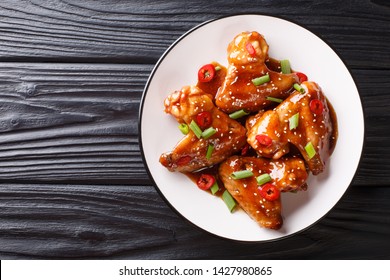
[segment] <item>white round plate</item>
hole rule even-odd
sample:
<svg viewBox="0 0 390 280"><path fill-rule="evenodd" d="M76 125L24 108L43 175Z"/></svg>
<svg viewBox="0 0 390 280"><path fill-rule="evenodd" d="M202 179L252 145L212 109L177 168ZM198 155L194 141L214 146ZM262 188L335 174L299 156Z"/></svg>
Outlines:
<svg viewBox="0 0 390 280"><path fill-rule="evenodd" d="M141 150L146 167L158 190L168 204L190 222L210 233L228 239L243 241L266 241L279 239L296 233L314 224L333 208L343 195L352 181L360 160L364 136L364 120L361 102L357 88L347 68L331 47L310 31L292 22L275 17L251 14L225 17L200 24L183 35L164 53L154 68L146 85L141 104L139 129ZM256 31L263 34L269 46L269 56L278 59L289 59L293 69L305 73L309 79L318 83L333 106L337 115L339 135L336 147L324 173L318 176L311 175L308 181L309 189L305 192L282 194L282 200L284 223L280 230L263 229L242 210L230 213L222 200L204 191L199 190L195 184L183 174L169 171L159 163L159 158L162 153L172 150L182 136L173 117L164 113L164 100L169 94L185 85L194 85L197 81L197 71L203 65L215 60L227 67L227 47L230 41L242 31Z"/></svg>

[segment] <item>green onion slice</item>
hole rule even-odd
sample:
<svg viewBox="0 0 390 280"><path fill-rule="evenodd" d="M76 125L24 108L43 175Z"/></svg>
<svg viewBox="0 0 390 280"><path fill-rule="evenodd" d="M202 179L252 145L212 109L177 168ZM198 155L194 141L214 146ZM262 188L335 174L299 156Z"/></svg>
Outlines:
<svg viewBox="0 0 390 280"><path fill-rule="evenodd" d="M215 128L211 127L208 128L201 133L201 137L204 137L202 138L207 139L213 135L217 132Z"/></svg>
<svg viewBox="0 0 390 280"><path fill-rule="evenodd" d="M267 75L264 75L260 77L252 79L252 83L256 86L258 86L262 84L266 83L270 81L270 77L269 74L265 74Z"/></svg>
<svg viewBox="0 0 390 280"><path fill-rule="evenodd" d="M290 130L292 130L298 127L299 121L299 112L293 115L293 116L289 118L289 126Z"/></svg>
<svg viewBox="0 0 390 280"><path fill-rule="evenodd" d="M241 171L236 171L231 174L231 176L232 178L237 180L238 179L242 179L246 178L251 177L254 175L252 171L248 170L239 170Z"/></svg>
<svg viewBox="0 0 390 280"><path fill-rule="evenodd" d="M217 182L216 182L211 186L210 190L213 195L219 191L219 187Z"/></svg>
<svg viewBox="0 0 390 280"><path fill-rule="evenodd" d="M243 109L236 111L230 114L229 115L230 118L232 119L236 119L240 118L249 114L249 112L247 112Z"/></svg>
<svg viewBox="0 0 390 280"><path fill-rule="evenodd" d="M189 132L189 128L187 124L183 123L181 125L180 123L178 127L181 132L185 135L187 135Z"/></svg>
<svg viewBox="0 0 390 280"><path fill-rule="evenodd" d="M217 65L219 66L215 66L215 71L217 71L221 70L221 66Z"/></svg>
<svg viewBox="0 0 390 280"><path fill-rule="evenodd" d="M209 144L207 149L206 156L207 159L210 159L212 155L214 149L214 145L210 144Z"/></svg>
<svg viewBox="0 0 390 280"><path fill-rule="evenodd" d="M202 131L195 121L193 120L192 120L189 126L189 127L194 133L197 137L198 138L200 139L202 135Z"/></svg>
<svg viewBox="0 0 390 280"><path fill-rule="evenodd" d="M258 185L260 185L260 186L272 180L271 176L267 173L263 174L257 177L256 178Z"/></svg>
<svg viewBox="0 0 390 280"><path fill-rule="evenodd" d="M237 204L233 197L231 195L227 190L225 190L222 195L222 198L225 203L227 206L230 212L232 212Z"/></svg>
<svg viewBox="0 0 390 280"><path fill-rule="evenodd" d="M283 99L276 98L271 96L267 96L266 99L266 100L274 102L279 103L283 102Z"/></svg>
<svg viewBox="0 0 390 280"><path fill-rule="evenodd" d="M316 153L315 149L312 143L310 142L308 142L305 147L305 149L310 160L312 158L316 155Z"/></svg>
<svg viewBox="0 0 390 280"><path fill-rule="evenodd" d="M286 60L281 60L280 62L281 68L281 72L284 74L289 74L291 73L291 69L289 60L285 59Z"/></svg>
<svg viewBox="0 0 390 280"><path fill-rule="evenodd" d="M305 94L305 89L300 86L299 84L295 83L293 86L295 90L296 90L303 94L304 92Z"/></svg>

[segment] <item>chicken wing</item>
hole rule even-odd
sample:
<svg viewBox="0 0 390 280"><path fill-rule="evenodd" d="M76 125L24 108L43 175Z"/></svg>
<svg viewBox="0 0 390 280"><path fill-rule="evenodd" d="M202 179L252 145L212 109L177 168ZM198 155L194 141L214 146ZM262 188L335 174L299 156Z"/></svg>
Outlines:
<svg viewBox="0 0 390 280"><path fill-rule="evenodd" d="M289 152L289 144L295 145L305 160L311 172L316 175L324 171L326 162L330 155L332 150L332 138L337 132L336 125L333 124L336 120L331 117L328 103L319 86L313 82L305 82L301 85L305 92L303 93L296 91L273 110L262 112L257 116L247 121L247 141L261 156L278 159Z"/></svg>
<svg viewBox="0 0 390 280"><path fill-rule="evenodd" d="M293 84L298 81L298 77L294 74L284 74L270 70L265 63L268 57L268 46L262 35L256 32L243 32L236 36L232 42L228 45L228 63L227 74L225 80L216 96L216 104L222 111L230 113L240 109L244 109L251 112L255 112L271 104L267 97L286 98L293 91ZM269 75L270 81L257 86L251 80L267 74Z"/></svg>
<svg viewBox="0 0 390 280"><path fill-rule="evenodd" d="M234 153L240 150L246 144L246 130L242 125L215 107L212 101L212 96L205 93L196 86L186 86L167 97L165 101L165 111L175 117L179 123L185 123L188 125L195 122L203 132L210 128L214 129L215 133L208 137L203 135L197 136L192 129L174 148L171 152L165 153L160 156L160 163L171 171L190 172L214 165L224 160ZM201 122L198 117L207 115L205 120Z"/></svg>
<svg viewBox="0 0 390 280"><path fill-rule="evenodd" d="M299 158L284 158L277 160L273 160L262 158L248 157L232 156L221 164L219 170L219 176L225 187L247 214L259 224L264 227L274 229L278 229L282 226L281 205L280 192L282 192L305 189L306 184L307 174L304 162ZM262 194L261 188L265 186L259 186L256 177L262 174L269 174L271 180L269 183L277 189L272 192L277 192L277 196L270 200ZM242 179L234 179L232 173L241 170L249 170L253 172L254 176Z"/></svg>
<svg viewBox="0 0 390 280"><path fill-rule="evenodd" d="M219 69L215 71L215 74L211 81L207 82L204 82L198 81L196 86L202 90L206 93L212 95L214 99L219 89L223 83L225 79L227 70L224 66L217 62L211 62L212 65L214 65L215 69Z"/></svg>

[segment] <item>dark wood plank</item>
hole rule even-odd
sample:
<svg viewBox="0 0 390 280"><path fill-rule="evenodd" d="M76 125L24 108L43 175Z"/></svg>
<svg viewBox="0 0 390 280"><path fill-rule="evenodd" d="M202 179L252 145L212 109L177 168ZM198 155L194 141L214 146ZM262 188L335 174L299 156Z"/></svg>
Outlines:
<svg viewBox="0 0 390 280"><path fill-rule="evenodd" d="M149 65L119 65L27 64L18 64L6 63L0 65L0 106L2 113L0 117L0 169L0 181L65 181L72 180L92 183L96 180L100 183L136 183L138 179L145 181L147 176L143 166L138 144L138 109L144 85L151 69Z"/></svg>
<svg viewBox="0 0 390 280"><path fill-rule="evenodd" d="M332 211L321 221L303 233L278 242L278 247L273 243L245 244L221 239L210 235L184 221L168 208L151 186L142 186L60 185L0 184L0 255L0 259L29 258L92 258L96 257L152 259L194 259L203 258L214 259L245 258L268 259L305 258L320 259L347 258L345 259L388 258L390 246L388 239L390 232L390 206L388 202L390 198L390 188L378 188L352 187Z"/></svg>
<svg viewBox="0 0 390 280"><path fill-rule="evenodd" d="M204 21L235 13L252 13L269 14L284 17L306 26L328 41L348 62L348 66L363 68L368 66L378 68L389 68L390 60L388 53L390 46L390 32L388 28L389 4L384 1L340 1L336 2L322 1L309 2L305 1L242 1L238 4L232 1L201 1L190 3L179 1L158 1L154 0L140 1L98 1L92 0L80 1L74 0L58 1L23 1L3 0L0 4L0 61L23 61L42 62L46 61L67 62L154 63L170 44L188 30Z"/></svg>
<svg viewBox="0 0 390 280"><path fill-rule="evenodd" d="M390 134L387 132L390 131L390 110L388 110L390 103L390 97L388 93L388 89L390 85L390 81L387 77L390 75L390 71L376 70L369 71L361 70L353 70L352 72L358 87L363 107L365 120L365 140L361 163L355 178L355 183L361 185L380 185L388 187L390 181L387 175L390 168L389 152L390 150ZM348 108L348 104L346 104L346 109ZM353 123L350 128L353 129Z"/></svg>

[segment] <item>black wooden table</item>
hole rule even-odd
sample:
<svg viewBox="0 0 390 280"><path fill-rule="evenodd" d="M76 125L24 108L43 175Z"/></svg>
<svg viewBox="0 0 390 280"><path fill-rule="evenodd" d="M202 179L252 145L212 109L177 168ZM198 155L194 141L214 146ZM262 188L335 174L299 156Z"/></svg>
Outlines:
<svg viewBox="0 0 390 280"><path fill-rule="evenodd" d="M390 28L390 3L384 0L342 1L212 1L51 0L0 0L0 259L57 258L172 259L385 259L390 257ZM245 244L217 238L191 225L170 209L156 191L144 168L138 143L138 112L143 89L153 66L166 49L181 35L201 22L236 13L255 13L278 16L301 24L328 42L342 58L355 78L364 107L366 135L361 163L351 186L336 206L326 217L309 229L292 237L271 243Z"/></svg>

